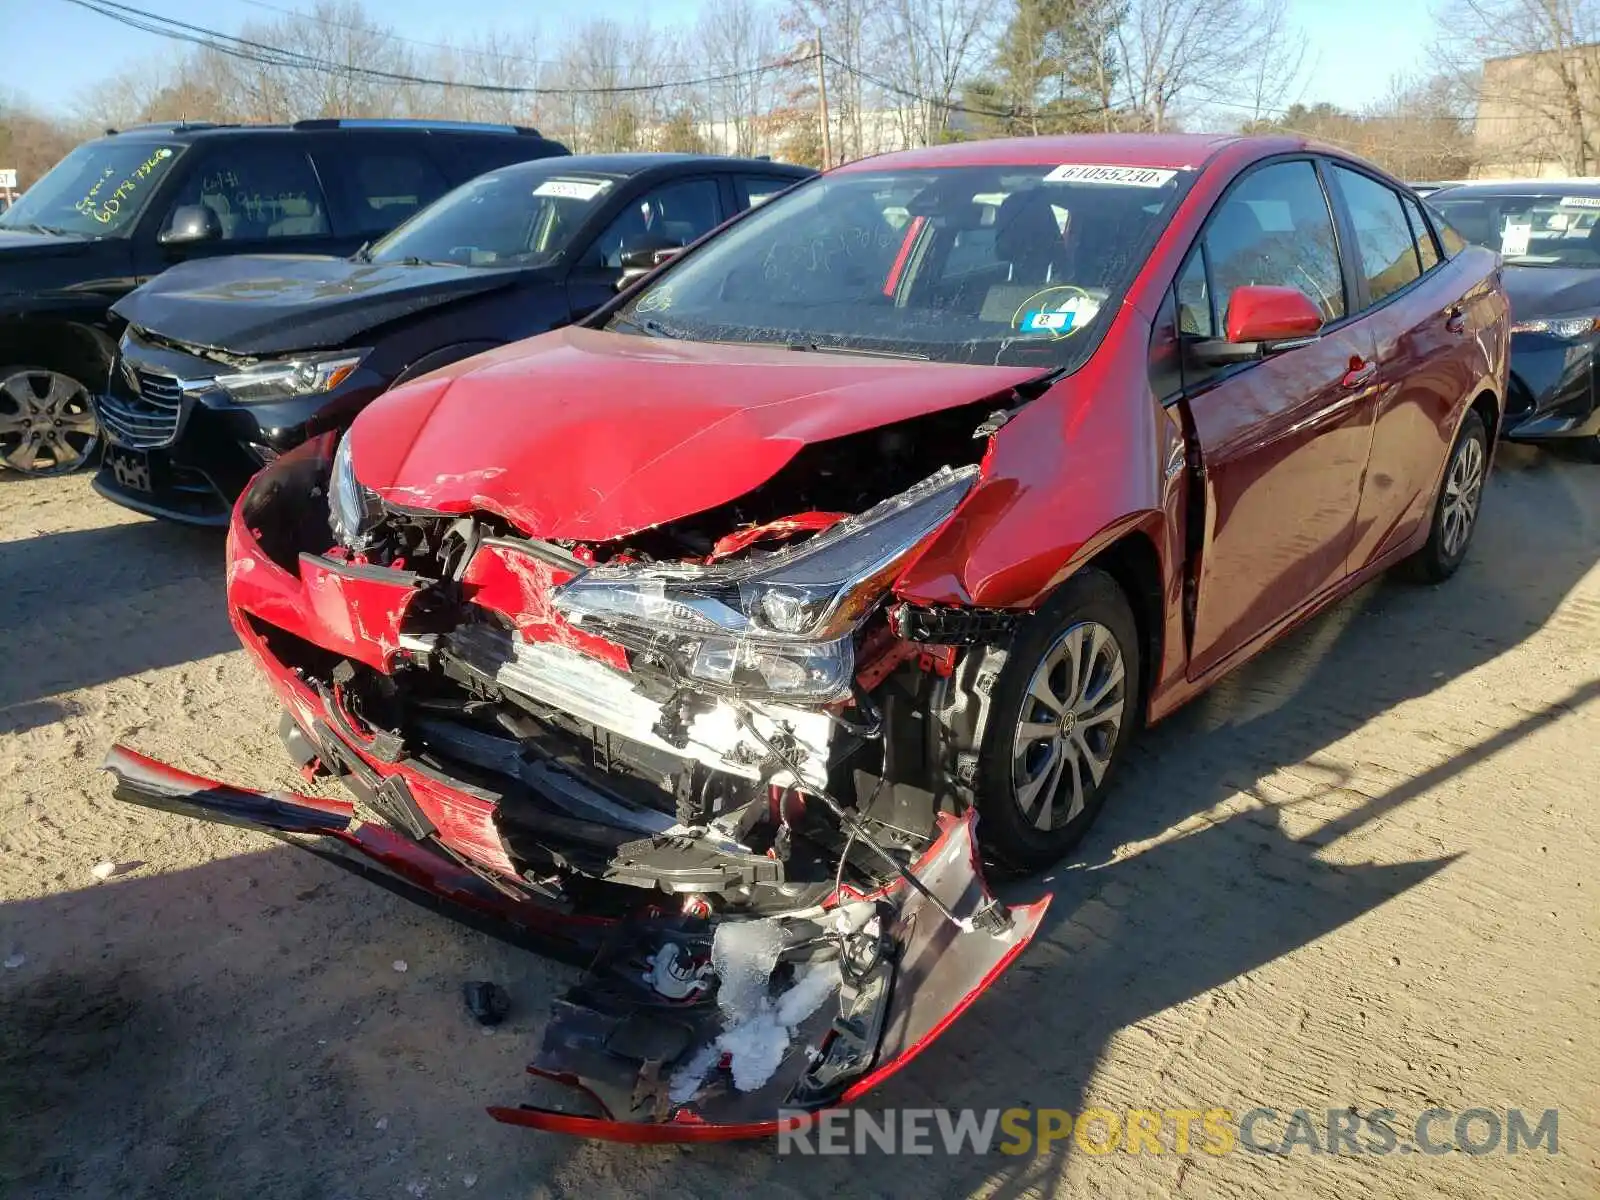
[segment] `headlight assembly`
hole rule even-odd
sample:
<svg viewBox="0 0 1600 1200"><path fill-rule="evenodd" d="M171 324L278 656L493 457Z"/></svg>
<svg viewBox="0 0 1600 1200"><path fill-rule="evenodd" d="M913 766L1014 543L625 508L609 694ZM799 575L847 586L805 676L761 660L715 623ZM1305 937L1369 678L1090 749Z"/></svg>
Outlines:
<svg viewBox="0 0 1600 1200"><path fill-rule="evenodd" d="M678 674L718 691L788 700L831 701L848 697L853 673L853 635L913 551L954 513L978 476L977 466L954 470L946 468L903 493L836 524L798 547L723 565L623 566L593 568L555 590L553 604L568 620L635 651L663 658Z"/></svg>
<svg viewBox="0 0 1600 1200"><path fill-rule="evenodd" d="M339 385L359 366L368 351L359 350L305 355L293 359L263 362L234 373L218 375L214 382L240 403L263 403L327 393Z"/></svg>
<svg viewBox="0 0 1600 1200"><path fill-rule="evenodd" d="M350 437L348 431L341 439L332 461L329 485L329 522L331 530L340 543L350 549L364 548L367 535L382 517L382 507L377 495L356 480L351 462Z"/></svg>
<svg viewBox="0 0 1600 1200"><path fill-rule="evenodd" d="M1578 316L1532 319L1513 323L1511 333L1541 333L1564 340L1576 340L1600 329L1600 316L1586 315Z"/></svg>

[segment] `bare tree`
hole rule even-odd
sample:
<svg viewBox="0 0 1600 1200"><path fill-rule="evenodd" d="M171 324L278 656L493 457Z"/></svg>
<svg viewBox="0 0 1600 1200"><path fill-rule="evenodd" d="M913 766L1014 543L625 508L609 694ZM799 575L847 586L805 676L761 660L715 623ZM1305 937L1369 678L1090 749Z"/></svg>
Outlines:
<svg viewBox="0 0 1600 1200"><path fill-rule="evenodd" d="M694 35L709 75L727 76L707 88L707 105L719 149L747 156L768 149L760 135L761 118L773 108L780 90L780 72L771 67L785 57L776 13L771 7L752 0L712 0L702 10Z"/></svg>
<svg viewBox="0 0 1600 1200"><path fill-rule="evenodd" d="M951 109L975 62L990 50L994 35L995 6L988 0L887 0L868 20L865 36L875 47L875 75L896 88L884 100L897 117L905 145L928 145L937 142L949 126Z"/></svg>
<svg viewBox="0 0 1600 1200"><path fill-rule="evenodd" d="M1280 9L1270 0L1130 0L1126 18L1118 24L1116 34L1120 72L1133 109L1145 128L1155 131L1169 130L1179 107L1231 100L1262 58L1281 55L1287 38ZM1252 98L1257 108L1279 105L1293 79L1273 79L1257 74L1260 93Z"/></svg>

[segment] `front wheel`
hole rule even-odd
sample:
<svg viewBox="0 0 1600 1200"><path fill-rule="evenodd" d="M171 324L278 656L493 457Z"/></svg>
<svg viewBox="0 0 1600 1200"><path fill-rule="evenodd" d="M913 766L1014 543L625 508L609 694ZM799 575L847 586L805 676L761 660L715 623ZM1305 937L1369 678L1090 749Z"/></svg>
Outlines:
<svg viewBox="0 0 1600 1200"><path fill-rule="evenodd" d="M1037 870L1058 861L1079 841L1104 805L1105 790L1138 722L1141 661L1137 627L1126 597L1112 577L1091 568L1068 580L1046 606L1025 624L1001 669L978 763L980 834L985 850L1001 865L1019 871Z"/></svg>
<svg viewBox="0 0 1600 1200"><path fill-rule="evenodd" d="M1485 425L1477 411L1469 411L1463 421L1446 467L1444 481L1436 501L1428 539L1423 548L1401 565L1401 574L1419 582L1437 583L1449 578L1461 565L1475 529L1488 465L1488 441Z"/></svg>
<svg viewBox="0 0 1600 1200"><path fill-rule="evenodd" d="M71 376L39 366L0 366L0 465L28 476L66 475L89 462L99 444L99 429L86 386Z"/></svg>

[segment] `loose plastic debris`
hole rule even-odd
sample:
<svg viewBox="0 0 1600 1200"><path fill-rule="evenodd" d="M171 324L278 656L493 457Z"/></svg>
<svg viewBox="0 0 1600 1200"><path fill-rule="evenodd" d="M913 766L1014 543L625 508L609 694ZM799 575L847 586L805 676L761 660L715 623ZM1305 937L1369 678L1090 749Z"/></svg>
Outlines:
<svg viewBox="0 0 1600 1200"><path fill-rule="evenodd" d="M17 969L24 965L26 961L26 956L18 951L8 956L4 961L4 965L5 969L12 970Z"/></svg>
<svg viewBox="0 0 1600 1200"><path fill-rule="evenodd" d="M108 861L103 861L98 863L92 868L91 873L97 880L106 880L116 874L117 868L116 864Z"/></svg>
<svg viewBox="0 0 1600 1200"><path fill-rule="evenodd" d="M503 987L490 981L470 981L463 985L464 1000L471 1015L483 1026L496 1026L504 1020L510 1009L510 996Z"/></svg>
<svg viewBox="0 0 1600 1200"><path fill-rule="evenodd" d="M408 971L408 965L406 961L397 959L392 964L393 970L398 973L404 973Z"/></svg>
<svg viewBox="0 0 1600 1200"><path fill-rule="evenodd" d="M723 1030L714 1041L701 1047L671 1078L668 1097L676 1104L689 1101L711 1069L726 1055L734 1086L738 1091L754 1091L768 1082L787 1054L794 1029L819 1008L839 986L840 978L836 962L798 968L793 984L776 1000L770 993L771 976L784 944L781 928L772 920L727 923L718 927L713 942L712 960L718 979L718 1004L723 1016Z"/></svg>

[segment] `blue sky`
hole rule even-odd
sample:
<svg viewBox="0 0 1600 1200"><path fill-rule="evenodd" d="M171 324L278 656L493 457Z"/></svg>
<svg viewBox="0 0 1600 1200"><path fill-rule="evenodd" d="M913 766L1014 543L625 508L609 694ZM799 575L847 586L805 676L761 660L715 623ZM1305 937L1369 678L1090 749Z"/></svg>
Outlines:
<svg viewBox="0 0 1600 1200"><path fill-rule="evenodd" d="M61 0L0 0L0 43L5 49L0 87L45 110L68 111L104 77L173 54L173 44L126 27ZM1290 16L1305 36L1311 68L1301 99L1357 107L1383 94L1394 73L1417 71L1425 64L1432 35L1427 0L1286 0ZM434 0L383 0L368 6L402 37L428 42L506 29L540 31L550 46L568 26L593 16L608 16L631 23L647 11L656 25L693 21L699 0L587 0L583 3L530 4L527 0L475 0L466 19L460 7ZM262 4L277 8L310 7L300 0L129 0L148 11L230 32L251 20L271 20L275 15Z"/></svg>

